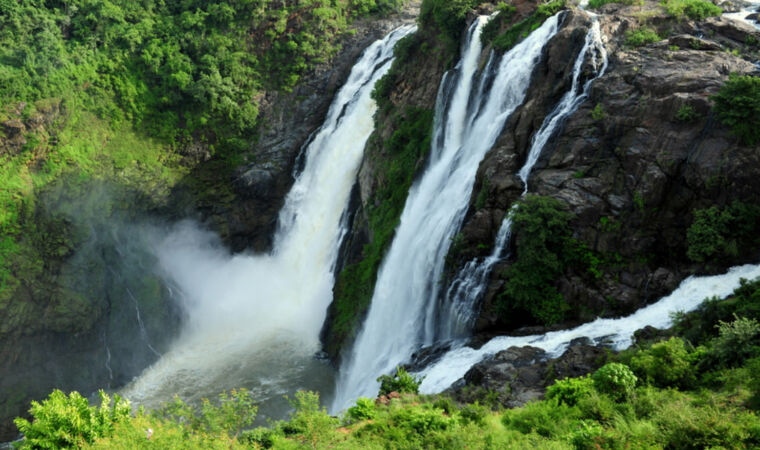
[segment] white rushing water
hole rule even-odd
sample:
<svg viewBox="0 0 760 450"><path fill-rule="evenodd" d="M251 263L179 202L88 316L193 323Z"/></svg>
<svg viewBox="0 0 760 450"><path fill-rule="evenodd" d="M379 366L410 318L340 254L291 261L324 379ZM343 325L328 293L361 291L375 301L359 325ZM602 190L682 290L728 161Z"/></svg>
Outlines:
<svg viewBox="0 0 760 450"><path fill-rule="evenodd" d="M573 339L584 337L607 342L617 349L622 349L631 345L633 332L648 325L657 328L668 328L671 324L671 314L677 312L688 312L694 310L705 299L714 296L724 298L731 294L739 285L742 278L753 279L760 277L760 265L745 265L732 268L726 274L713 276L686 278L674 292L655 303L639 310L630 316L617 319L599 319L572 329L553 332L542 335L515 337L508 336L496 337L477 350L467 347L462 347L451 350L438 361L418 374L425 377L420 387L420 392L428 394L443 391L464 375L473 365L498 352L513 346L524 346L528 345L544 349L552 358L561 355Z"/></svg>
<svg viewBox="0 0 760 450"><path fill-rule="evenodd" d="M446 75L438 98L433 143L429 164L422 177L411 189L392 244L381 266L368 315L350 354L345 358L339 377L333 411L338 411L348 406L359 396L376 394L379 385L376 381L377 376L391 371L410 356L419 346L432 343L436 330L439 283L451 238L461 226L479 163L501 132L507 118L524 100L532 71L539 59L545 43L558 31L558 17L554 16L498 60L489 62L479 82L475 82L482 47L480 33L488 17L479 17L469 31L462 50L462 58L453 73Z"/></svg>
<svg viewBox="0 0 760 450"><path fill-rule="evenodd" d="M376 81L390 69L393 47L399 39L415 30L406 25L366 49L332 104L325 122L306 148L304 169L295 182L282 209L272 252L266 255L231 255L220 246L216 237L188 223L177 225L167 238L156 243L156 254L169 283L179 288L187 316L186 326L174 347L123 391L133 401L151 406L170 399L175 393L188 400L212 396L223 390L239 387L251 387L257 401L306 387L330 391L333 379L315 387L312 378L319 378L319 372L330 372L328 366L312 357L319 348L318 336L331 300L337 251L346 229L343 217L362 157L365 144L373 130L373 116L377 108L370 95Z"/></svg>
<svg viewBox="0 0 760 450"><path fill-rule="evenodd" d="M523 197L528 191L528 183L530 175L549 139L553 136L564 121L586 100L593 81L604 75L608 65L608 58L598 18L594 13L588 13L592 21L583 46L574 64L570 89L566 92L552 111L547 115L538 131L533 135L528 155L518 174L524 185ZM459 338L470 332L479 312L478 304L485 289L492 268L498 261L507 256L506 247L509 243L512 223L509 213L503 221L497 234L492 254L483 260L475 259L468 262L459 272L448 289L444 303L447 307L441 314L441 339ZM584 63L590 59L595 75L584 82L582 78Z"/></svg>
<svg viewBox="0 0 760 450"><path fill-rule="evenodd" d="M748 16L755 13L760 13L760 1L756 0L750 0L744 2L742 7L739 11L731 13L724 13L723 16L724 17L743 22L748 24L760 30L760 22L748 19Z"/></svg>

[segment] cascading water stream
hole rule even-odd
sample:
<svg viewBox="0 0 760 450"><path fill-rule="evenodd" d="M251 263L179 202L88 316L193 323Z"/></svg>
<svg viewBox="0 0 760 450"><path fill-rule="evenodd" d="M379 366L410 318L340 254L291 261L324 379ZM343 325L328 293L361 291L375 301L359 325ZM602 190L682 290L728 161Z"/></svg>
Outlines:
<svg viewBox="0 0 760 450"><path fill-rule="evenodd" d="M380 269L371 305L365 323L341 369L333 411L342 410L360 395L374 395L378 389L377 376L391 371L421 345L433 343L437 326L435 319L441 274L451 238L461 226L478 166L501 132L507 118L524 100L533 68L540 59L543 47L558 30L558 16L551 17L527 38L504 55L497 64L491 61L487 66L491 72L479 75L491 77L490 82L475 83L479 58L482 50L479 34L488 18L484 16L476 20L469 32L462 50L462 59L453 73L446 76L438 99L430 161L426 171L411 189L391 247Z"/></svg>
<svg viewBox="0 0 760 450"><path fill-rule="evenodd" d="M441 392L465 375L468 370L475 364L498 352L513 346L532 346L540 348L547 352L550 357L557 357L564 351L573 339L585 337L598 342L603 342L617 349L624 349L631 345L633 333L642 327L668 328L672 323L670 315L676 312L690 312L700 305L702 301L713 296L724 298L731 294L740 284L741 278L754 279L760 276L760 265L745 265L730 269L726 274L713 276L686 278L674 292L655 303L639 310L630 316L617 319L598 319L573 329L550 332L543 335L521 336L503 336L492 339L478 350L468 347L460 347L447 352L442 358L419 373L424 378L419 391L428 394Z"/></svg>
<svg viewBox="0 0 760 450"><path fill-rule="evenodd" d="M333 377L328 366L313 357L319 346L318 335L332 296L335 263L340 242L346 231L343 216L363 155L364 146L374 127L373 116L377 106L370 95L376 81L388 71L392 62L393 48L400 38L414 31L414 26L404 26L367 48L334 100L322 127L312 138L306 150L304 168L293 185L282 210L272 252L268 255L229 255L213 236L187 223L176 226L168 238L156 243L156 255L168 281L178 288L187 313L185 328L173 348L124 390L125 395L138 403L153 406L178 394L188 401L211 396L226 389L248 386L258 403L304 387L330 392ZM314 385L321 375L324 385Z"/></svg>
<svg viewBox="0 0 760 450"><path fill-rule="evenodd" d="M607 53L602 40L602 35L598 17L592 13L587 13L591 16L592 23L574 65L571 86L551 112L547 115L538 131L533 135L529 152L525 162L517 174L524 183L523 196L528 193L528 182L531 173L550 137L554 135L563 122L586 100L592 83L606 72L608 62ZM498 232L492 254L483 260L474 259L468 262L460 271L450 285L444 302L445 308L441 318L442 339L460 338L470 332L479 311L478 304L485 289L492 267L503 257L507 256L505 250L511 235L511 214L507 214ZM583 65L590 56L594 69L594 76L582 83Z"/></svg>

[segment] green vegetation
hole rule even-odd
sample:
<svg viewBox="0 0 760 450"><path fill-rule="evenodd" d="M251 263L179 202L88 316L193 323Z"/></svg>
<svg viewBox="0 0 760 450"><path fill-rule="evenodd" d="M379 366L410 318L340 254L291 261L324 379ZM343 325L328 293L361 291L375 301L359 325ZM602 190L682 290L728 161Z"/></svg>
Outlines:
<svg viewBox="0 0 760 450"><path fill-rule="evenodd" d="M182 181L196 191L192 195L229 197L229 187L219 187L233 166L241 162L256 134L258 103L264 91L290 90L310 68L334 55L351 19L366 14L387 12L401 5L401 0L304 0L294 1L254 0L211 2L188 0L182 2L107 0L21 0L0 2L0 123L8 124L0 139L18 143L0 155L0 308L24 309L14 303L14 293L24 281L41 286L42 267L54 264L76 249L78 229L44 209L43 194L65 187L64 198L76 198L94 182L108 181L116 187L117 197L137 197L142 200L129 205L117 198L103 207L107 211L165 206L171 188ZM205 165L216 176L213 187L198 170L188 175L204 157L193 156L187 149L196 146L214 158ZM63 245L54 246L45 241L51 235ZM46 286L50 291L61 291L56 286Z"/></svg>
<svg viewBox="0 0 760 450"><path fill-rule="evenodd" d="M686 17L692 20L703 20L708 17L719 16L722 14L723 10L710 1L704 0L663 0L662 3L665 8L667 13L680 19Z"/></svg>
<svg viewBox="0 0 760 450"><path fill-rule="evenodd" d="M363 259L359 262L348 266L339 274L336 284L336 294L333 305L336 312L335 319L332 324L332 345L339 346L348 338L352 337L357 330L361 316L370 304L379 266L390 244L404 207L409 189L414 179L418 162L428 154L431 145L434 111L415 108L409 108L401 113L392 111L390 121L394 133L387 141L380 143L376 134L372 139L377 139L367 145L382 145L383 153L389 157L384 159L377 171L382 174L383 184L368 203L367 215L372 236L370 242L363 248Z"/></svg>
<svg viewBox="0 0 760 450"><path fill-rule="evenodd" d="M591 110L591 115L593 120L598 121L603 120L605 116L605 112L601 103L597 103L595 107Z"/></svg>
<svg viewBox="0 0 760 450"><path fill-rule="evenodd" d="M643 4L643 0L589 0L588 8L593 9L597 9L604 5L611 3L618 3L626 5L636 5Z"/></svg>
<svg viewBox="0 0 760 450"><path fill-rule="evenodd" d="M506 318L527 313L533 321L548 325L562 320L568 307L562 296L555 287L556 280L563 274L571 253L570 248L570 231L569 226L570 214L566 212L564 204L552 198L533 195L526 195L512 211L513 228L515 234L516 258L505 274L508 280L502 293L499 298L498 308Z"/></svg>
<svg viewBox="0 0 760 450"><path fill-rule="evenodd" d="M637 378L627 366L623 364L613 362L605 365L595 372L592 378L595 389L601 393L607 394L611 398L616 401L622 401L631 397L637 382Z"/></svg>
<svg viewBox="0 0 760 450"><path fill-rule="evenodd" d="M565 8L565 0L553 0L551 2L540 4L534 13L522 20L508 27L502 33L497 35L497 30L502 29L505 24L513 17L514 10L508 7L501 10L497 16L491 21L494 25L489 24L488 28L484 32L482 36L484 42L492 44L494 48L500 51L507 51L542 25L545 20L554 15Z"/></svg>
<svg viewBox="0 0 760 450"><path fill-rule="evenodd" d="M735 201L728 206L721 208L715 206L705 209L694 210L694 219L687 232L687 255L693 262L708 262L714 259L721 261L728 261L741 254L753 251L760 243L757 232L760 228L760 205Z"/></svg>
<svg viewBox="0 0 760 450"><path fill-rule="evenodd" d="M692 106L688 105L682 105L678 110L675 115L675 119L680 122L692 122L699 118L700 116Z"/></svg>
<svg viewBox="0 0 760 450"><path fill-rule="evenodd" d="M439 38L444 44L449 54L453 56L458 55L462 32L465 25L466 13L479 4L478 0L423 0L421 7L419 21L422 26L428 28L433 28L439 31Z"/></svg>
<svg viewBox="0 0 760 450"><path fill-rule="evenodd" d="M632 31L627 31L625 35L625 44L632 47L639 47L648 44L660 41L661 37L652 29L647 27L642 27Z"/></svg>
<svg viewBox="0 0 760 450"><path fill-rule="evenodd" d="M117 423L129 420L131 410L128 402L117 395L113 400L101 390L99 394L101 402L100 407L93 407L89 405L88 401L77 392L72 392L68 396L59 390L54 390L43 403L32 402L30 412L34 416L34 421L30 422L25 419L17 418L15 423L19 430L26 437L18 448L64 448L79 447L93 443L95 439L112 434Z"/></svg>
<svg viewBox="0 0 760 450"><path fill-rule="evenodd" d="M732 132L746 145L755 145L760 143L760 77L750 76L751 75L742 76L731 74L729 79L712 98L715 103L714 110L720 122L731 128Z"/></svg>
<svg viewBox="0 0 760 450"><path fill-rule="evenodd" d="M589 376L559 380L547 389L546 399L508 410L490 409L477 403L458 405L448 397L405 394L389 399L361 399L342 417L330 417L314 392L297 392L291 401L292 409L290 420L273 422L266 428L245 429L257 412L244 390L221 397L219 402L192 407L178 400L150 414L141 410L131 416L122 399L113 407L100 407L105 413L100 420L80 420L97 414L98 409L87 406L77 394L68 396L56 391L51 398L33 407L31 426L43 431L18 443L21 448L134 448L334 448L343 449L366 448L560 448L673 448L756 448L760 443L759 417L760 387L756 371L760 368L760 281L743 281L732 297L724 301L707 300L696 312L678 315L671 339L632 348L612 357L616 359ZM727 358L714 358L730 348L737 349ZM726 314L737 317L721 324L721 317ZM689 387L683 384L683 375L689 380Z"/></svg>
<svg viewBox="0 0 760 450"><path fill-rule="evenodd" d="M422 382L422 379L409 374L404 368L398 367L394 375L382 375L376 380L381 383L379 395L386 395L392 392L405 393L418 393L420 383Z"/></svg>

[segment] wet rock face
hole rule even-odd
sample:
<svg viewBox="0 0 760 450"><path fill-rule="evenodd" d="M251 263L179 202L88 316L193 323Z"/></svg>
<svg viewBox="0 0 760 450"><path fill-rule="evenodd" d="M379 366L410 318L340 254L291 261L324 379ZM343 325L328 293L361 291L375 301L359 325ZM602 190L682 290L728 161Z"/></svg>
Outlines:
<svg viewBox="0 0 760 450"><path fill-rule="evenodd" d="M625 45L625 32L638 26L636 16L641 8L606 5L600 18L609 56L609 67L605 75L594 82L588 99L569 117L545 147L528 183L530 192L563 200L574 216L571 225L573 238L586 245L588 249L603 260L601 273L592 276L582 267L570 266L556 285L572 309L568 319L586 321L598 316L624 315L667 294L690 273L725 269L714 264L709 268L694 265L686 256L686 232L691 223L694 209L725 205L733 200L754 201L760 197L760 153L754 148L744 146L713 116L711 99L731 73L748 74L757 70L752 63L723 49L739 49L760 36L758 32L738 22L713 17L701 23L687 22L675 23L667 17L654 17L651 22L663 28L661 36L672 26L673 37L637 49ZM590 22L582 11L567 12L560 32L545 49L543 62L535 70L529 94L521 108L510 118L499 141L480 166L470 208L462 233L467 249L461 253L459 264L488 253L503 214L521 196L523 185L515 175L525 160L531 138L545 116L568 87L571 68ZM495 269L475 331L504 331L493 303L507 280L502 273L509 261ZM745 263L753 256L746 254L727 264ZM478 194L486 190L486 201L478 200Z"/></svg>
<svg viewBox="0 0 760 450"><path fill-rule="evenodd" d="M560 357L552 359L541 349L529 346L521 347L511 347L474 366L448 391L456 400L470 402L488 396L495 396L500 404L509 407L517 407L529 402L543 397L546 387L554 383L555 379L580 376L594 371L605 362L607 353L603 348L592 346L586 340L574 341Z"/></svg>

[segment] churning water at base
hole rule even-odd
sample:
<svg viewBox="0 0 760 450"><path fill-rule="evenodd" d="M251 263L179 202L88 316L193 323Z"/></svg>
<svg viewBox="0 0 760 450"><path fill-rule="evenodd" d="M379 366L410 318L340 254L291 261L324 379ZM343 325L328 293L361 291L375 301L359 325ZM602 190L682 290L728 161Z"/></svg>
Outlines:
<svg viewBox="0 0 760 450"><path fill-rule="evenodd" d="M460 227L465 213L479 163L501 132L507 118L524 100L533 68L540 59L543 46L558 30L558 17L554 16L497 61L494 54L477 82L479 60L482 49L479 35L488 18L480 17L470 29L462 51L462 59L454 71L444 78L438 99L430 161L422 177L411 189L391 247L380 269L370 309L362 330L341 369L333 410L338 411L348 406L359 396L376 394L378 387L377 376L391 371L410 356L418 346L432 343L436 337L439 282L452 237Z"/></svg>
<svg viewBox="0 0 760 450"><path fill-rule="evenodd" d="M419 373L425 377L420 387L420 392L428 394L441 392L463 376L473 365L498 352L513 346L533 346L543 349L552 357L559 357L573 339L584 337L607 343L617 349L622 349L631 345L633 332L648 325L657 328L668 328L671 324L671 314L677 312L688 312L694 310L705 299L714 296L724 298L731 294L740 284L741 278L754 279L760 276L760 265L745 265L732 268L726 274L713 276L688 278L672 293L661 300L626 317L617 319L598 319L573 329L558 331L540 335L517 337L505 336L494 338L478 350L467 347L462 347L449 351L440 360Z"/></svg>
<svg viewBox="0 0 760 450"><path fill-rule="evenodd" d="M325 122L306 150L306 163L289 194L280 215L273 251L267 255L229 255L214 236L188 223L177 225L167 238L156 244L156 252L169 283L178 287L187 313L187 322L182 334L171 350L123 390L124 395L136 402L150 407L171 399L176 394L191 401L237 387L248 387L253 391L254 399L265 408L267 399L281 400L282 394L302 388L314 389L329 394L333 385L333 372L326 363L316 360L313 355L319 348L318 335L331 299L337 251L346 229L343 217L362 157L365 144L373 130L373 116L377 106L369 96L376 81L391 67L393 47L397 41L415 29L408 25L393 32L367 49L354 67L348 80L334 100Z"/></svg>
<svg viewBox="0 0 760 450"><path fill-rule="evenodd" d="M592 22L583 46L574 63L571 86L551 112L545 118L540 128L533 136L526 161L517 174L524 184L523 196L528 193L530 175L541 154L549 140L569 116L586 100L593 81L604 75L608 65L608 57L603 41L599 20L595 14L588 12ZM493 266L507 254L506 247L510 240L512 223L510 211L504 219L497 234L492 254L483 260L475 259L470 261L460 270L447 291L444 303L446 309L442 312L441 323L443 333L441 337L445 339L458 338L470 333L479 313L479 303L486 287ZM589 58L593 68L593 76L583 82L583 66Z"/></svg>

